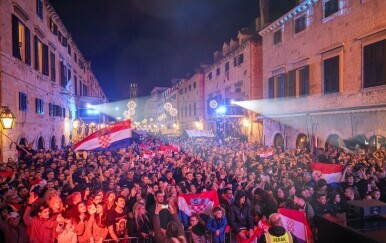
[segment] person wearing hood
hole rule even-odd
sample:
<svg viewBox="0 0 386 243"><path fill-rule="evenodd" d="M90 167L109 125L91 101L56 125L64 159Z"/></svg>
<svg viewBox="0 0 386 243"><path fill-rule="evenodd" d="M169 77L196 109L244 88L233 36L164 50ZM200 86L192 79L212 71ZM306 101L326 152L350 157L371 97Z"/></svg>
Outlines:
<svg viewBox="0 0 386 243"><path fill-rule="evenodd" d="M267 243L277 242L290 243L295 243L299 242L296 236L295 236L290 232L286 231L282 224L282 222L281 215L277 213L274 213L269 216L269 221L271 226L268 231L261 236L259 240L259 243Z"/></svg>
<svg viewBox="0 0 386 243"><path fill-rule="evenodd" d="M248 239L254 237L254 226L253 217L249 207L246 203L246 194L242 191L240 191L236 194L234 202L229 208L229 224L238 236L242 239Z"/></svg>

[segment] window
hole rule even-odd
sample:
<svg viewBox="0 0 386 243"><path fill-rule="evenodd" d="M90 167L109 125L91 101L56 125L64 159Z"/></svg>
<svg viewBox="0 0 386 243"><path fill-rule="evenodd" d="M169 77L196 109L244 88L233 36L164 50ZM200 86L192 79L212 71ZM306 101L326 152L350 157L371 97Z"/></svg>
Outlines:
<svg viewBox="0 0 386 243"><path fill-rule="evenodd" d="M56 67L55 54L52 52L50 52L50 69L51 79L54 83L56 80Z"/></svg>
<svg viewBox="0 0 386 243"><path fill-rule="evenodd" d="M49 103L49 116L55 116L55 107L56 107L53 103Z"/></svg>
<svg viewBox="0 0 386 243"><path fill-rule="evenodd" d="M212 72L210 72L207 76L207 77L210 81L212 78Z"/></svg>
<svg viewBox="0 0 386 243"><path fill-rule="evenodd" d="M58 35L58 28L57 26L52 19L51 17L49 21L49 26L51 33L55 34L53 35Z"/></svg>
<svg viewBox="0 0 386 243"><path fill-rule="evenodd" d="M235 93L241 93L241 89L242 85L241 84L237 84L237 86L235 83Z"/></svg>
<svg viewBox="0 0 386 243"><path fill-rule="evenodd" d="M67 83L67 68L63 61L60 61L60 83L62 87L66 87Z"/></svg>
<svg viewBox="0 0 386 243"><path fill-rule="evenodd" d="M78 95L78 82L77 77L78 76L74 75L74 94L77 95Z"/></svg>
<svg viewBox="0 0 386 243"><path fill-rule="evenodd" d="M87 91L88 87L84 84L83 85L83 96L88 96L88 89Z"/></svg>
<svg viewBox="0 0 386 243"><path fill-rule="evenodd" d="M274 45L275 45L282 42L282 29L279 30L275 32L274 31L273 41Z"/></svg>
<svg viewBox="0 0 386 243"><path fill-rule="evenodd" d="M324 93L326 94L339 92L339 56L337 56L324 60Z"/></svg>
<svg viewBox="0 0 386 243"><path fill-rule="evenodd" d="M283 74L280 75L275 77L276 87L276 97L274 98L282 98L284 97L285 83L285 75Z"/></svg>
<svg viewBox="0 0 386 243"><path fill-rule="evenodd" d="M61 107L58 105L54 105L53 110L54 108L54 116L58 116L61 117L62 115L62 111L63 113L62 107Z"/></svg>
<svg viewBox="0 0 386 243"><path fill-rule="evenodd" d="M42 99L36 98L36 113L40 114L44 114L44 103Z"/></svg>
<svg viewBox="0 0 386 243"><path fill-rule="evenodd" d="M57 36L58 36L58 40L61 44L62 43L62 39L63 37L61 32L59 30Z"/></svg>
<svg viewBox="0 0 386 243"><path fill-rule="evenodd" d="M238 55L238 56L234 58L234 66L238 66L243 63L243 54L242 54Z"/></svg>
<svg viewBox="0 0 386 243"><path fill-rule="evenodd" d="M35 60L35 66L34 64L35 69L45 75L48 75L48 46L42 43L36 35L35 36L34 46Z"/></svg>
<svg viewBox="0 0 386 243"><path fill-rule="evenodd" d="M82 80L79 80L79 95L82 96L83 94L83 85Z"/></svg>
<svg viewBox="0 0 386 243"><path fill-rule="evenodd" d="M296 97L296 70L290 70L288 74L288 82L286 84L286 97Z"/></svg>
<svg viewBox="0 0 386 243"><path fill-rule="evenodd" d="M308 65L304 67L297 70L298 74L299 92L299 97L308 96L309 94L309 67Z"/></svg>
<svg viewBox="0 0 386 243"><path fill-rule="evenodd" d="M182 95L184 91L183 89L179 89L179 95Z"/></svg>
<svg viewBox="0 0 386 243"><path fill-rule="evenodd" d="M339 8L339 0L328 0L324 2L324 18L326 18L338 12Z"/></svg>
<svg viewBox="0 0 386 243"><path fill-rule="evenodd" d="M68 53L71 57L71 45L68 45Z"/></svg>
<svg viewBox="0 0 386 243"><path fill-rule="evenodd" d="M268 98L270 99L274 99L274 88L275 82L274 84L274 79L272 76L270 79L269 77L268 84Z"/></svg>
<svg viewBox="0 0 386 243"><path fill-rule="evenodd" d="M27 111L27 95L25 93L21 92L19 92L19 111Z"/></svg>
<svg viewBox="0 0 386 243"><path fill-rule="evenodd" d="M196 82L193 83L193 87L195 90L196 86Z"/></svg>
<svg viewBox="0 0 386 243"><path fill-rule="evenodd" d="M25 63L29 65L31 65L31 55L30 36L30 32L28 28L14 15L12 15L12 42L13 56L19 59Z"/></svg>
<svg viewBox="0 0 386 243"><path fill-rule="evenodd" d="M304 15L300 17L296 19L295 20L295 34L300 32L306 29L306 15Z"/></svg>
<svg viewBox="0 0 386 243"><path fill-rule="evenodd" d="M363 83L364 88L372 87L386 84L386 39L378 42L365 46L363 50L363 65L364 85Z"/></svg>
<svg viewBox="0 0 386 243"><path fill-rule="evenodd" d="M193 106L194 115L195 117L197 113L196 112L196 103L194 103Z"/></svg>
<svg viewBox="0 0 386 243"><path fill-rule="evenodd" d="M61 42L62 46L67 47L68 45L67 38L63 36L62 37L62 41Z"/></svg>
<svg viewBox="0 0 386 243"><path fill-rule="evenodd" d="M229 62L228 62L226 63L225 64L225 72L229 72Z"/></svg>
<svg viewBox="0 0 386 243"><path fill-rule="evenodd" d="M191 85L189 85L189 91L191 91Z"/></svg>
<svg viewBox="0 0 386 243"><path fill-rule="evenodd" d="M36 0L36 8L37 14L42 20L43 18L43 5L42 0Z"/></svg>
<svg viewBox="0 0 386 243"><path fill-rule="evenodd" d="M189 117L191 117L191 104L189 104Z"/></svg>
<svg viewBox="0 0 386 243"><path fill-rule="evenodd" d="M74 61L77 62L77 54L78 53L74 52Z"/></svg>
<svg viewBox="0 0 386 243"><path fill-rule="evenodd" d="M63 106L62 111L62 115L64 119L66 116L66 110Z"/></svg>
<svg viewBox="0 0 386 243"><path fill-rule="evenodd" d="M220 68L217 68L216 71L216 76L219 76L220 74Z"/></svg>
<svg viewBox="0 0 386 243"><path fill-rule="evenodd" d="M72 74L70 69L68 67L67 72L68 72L67 77L67 83L71 82L71 80Z"/></svg>

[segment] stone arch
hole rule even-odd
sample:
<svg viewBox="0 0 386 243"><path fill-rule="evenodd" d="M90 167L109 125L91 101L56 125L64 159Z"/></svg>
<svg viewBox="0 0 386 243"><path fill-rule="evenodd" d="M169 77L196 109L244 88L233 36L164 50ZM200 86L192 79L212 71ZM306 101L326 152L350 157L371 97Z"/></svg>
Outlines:
<svg viewBox="0 0 386 243"><path fill-rule="evenodd" d="M282 134L280 133L276 133L274 136L273 141L273 145L277 147L284 147L284 139Z"/></svg>
<svg viewBox="0 0 386 243"><path fill-rule="evenodd" d="M25 137L21 137L18 143L18 145L25 145L23 146L27 147L28 141Z"/></svg>
<svg viewBox="0 0 386 243"><path fill-rule="evenodd" d="M43 137L41 135L38 139L37 145L37 149L39 150L43 149L44 151L45 147L45 142Z"/></svg>
<svg viewBox="0 0 386 243"><path fill-rule="evenodd" d="M65 142L65 135L62 135L61 138L61 147L64 147L66 143Z"/></svg>
<svg viewBox="0 0 386 243"><path fill-rule="evenodd" d="M57 145L56 142L56 138L54 135L51 137L50 144L50 149L52 150L56 150Z"/></svg>
<svg viewBox="0 0 386 243"><path fill-rule="evenodd" d="M302 133L299 133L296 138L296 146L298 146L302 149L310 147L309 146L309 140L306 134Z"/></svg>

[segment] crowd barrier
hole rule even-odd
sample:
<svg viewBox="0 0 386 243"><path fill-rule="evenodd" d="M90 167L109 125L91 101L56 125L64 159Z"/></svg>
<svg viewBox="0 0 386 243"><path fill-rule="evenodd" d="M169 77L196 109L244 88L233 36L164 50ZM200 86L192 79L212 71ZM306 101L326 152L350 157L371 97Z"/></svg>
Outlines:
<svg viewBox="0 0 386 243"><path fill-rule="evenodd" d="M126 241L122 238L121 238L119 243L124 243L122 242L131 243L158 243L152 238L145 240L139 237L129 237ZM235 235L232 231L226 232L224 233L225 239L225 243L235 243L237 242L235 236ZM185 231L185 236L187 240L188 243L194 243L191 235L191 231ZM206 237L207 241L204 243L212 243L212 234L210 233L208 233ZM105 240L102 242L107 243L115 243L114 240L110 239L109 240ZM96 240L95 243L97 242Z"/></svg>

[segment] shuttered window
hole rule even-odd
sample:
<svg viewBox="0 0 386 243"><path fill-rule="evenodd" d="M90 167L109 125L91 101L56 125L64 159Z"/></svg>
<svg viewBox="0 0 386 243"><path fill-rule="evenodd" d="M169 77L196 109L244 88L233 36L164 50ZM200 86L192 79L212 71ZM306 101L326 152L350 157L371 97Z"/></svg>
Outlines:
<svg viewBox="0 0 386 243"><path fill-rule="evenodd" d="M19 59L25 63L29 65L31 65L31 49L30 30L14 15L12 15L12 44L13 56Z"/></svg>
<svg viewBox="0 0 386 243"><path fill-rule="evenodd" d="M386 84L386 39L378 42L365 46L363 52L363 66L364 80L363 84L364 88L372 87Z"/></svg>
<svg viewBox="0 0 386 243"><path fill-rule="evenodd" d="M326 94L339 92L339 56L337 56L324 60L324 93Z"/></svg>

